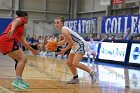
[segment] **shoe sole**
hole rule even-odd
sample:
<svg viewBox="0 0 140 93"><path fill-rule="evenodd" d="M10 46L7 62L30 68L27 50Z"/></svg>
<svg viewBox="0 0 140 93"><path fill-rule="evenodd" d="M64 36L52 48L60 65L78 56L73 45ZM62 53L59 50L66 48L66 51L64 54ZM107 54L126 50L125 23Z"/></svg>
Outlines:
<svg viewBox="0 0 140 93"><path fill-rule="evenodd" d="M75 83L66 83L69 84L79 84L79 82Z"/></svg>
<svg viewBox="0 0 140 93"><path fill-rule="evenodd" d="M67 84L79 84L79 80L78 82L67 82Z"/></svg>
<svg viewBox="0 0 140 93"><path fill-rule="evenodd" d="M23 89L24 90L29 88L25 88L15 85L17 84L12 83L12 86L16 88Z"/></svg>

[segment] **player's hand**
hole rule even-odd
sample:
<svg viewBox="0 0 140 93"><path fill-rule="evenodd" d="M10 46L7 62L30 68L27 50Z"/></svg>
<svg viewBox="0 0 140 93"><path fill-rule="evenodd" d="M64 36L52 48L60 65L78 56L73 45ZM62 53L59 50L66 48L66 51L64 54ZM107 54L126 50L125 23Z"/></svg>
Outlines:
<svg viewBox="0 0 140 93"><path fill-rule="evenodd" d="M7 33L8 37L11 37L12 36L14 31L12 30L11 30Z"/></svg>
<svg viewBox="0 0 140 93"><path fill-rule="evenodd" d="M105 39L106 38L101 38L103 39L98 42L101 43L105 40Z"/></svg>
<svg viewBox="0 0 140 93"><path fill-rule="evenodd" d="M67 51L65 49L61 49L61 51L57 54L65 55L63 54Z"/></svg>
<svg viewBox="0 0 140 93"><path fill-rule="evenodd" d="M32 54L35 55L39 54L39 50L34 50L33 49Z"/></svg>

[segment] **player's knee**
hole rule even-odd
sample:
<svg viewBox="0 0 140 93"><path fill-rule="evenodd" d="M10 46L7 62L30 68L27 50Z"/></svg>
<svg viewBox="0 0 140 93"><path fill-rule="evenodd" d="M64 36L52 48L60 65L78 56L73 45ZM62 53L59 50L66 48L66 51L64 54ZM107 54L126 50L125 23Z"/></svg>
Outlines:
<svg viewBox="0 0 140 93"><path fill-rule="evenodd" d="M76 67L78 66L78 63L72 63L73 66Z"/></svg>
<svg viewBox="0 0 140 93"><path fill-rule="evenodd" d="M91 55L95 56L96 54L96 52L92 52Z"/></svg>
<svg viewBox="0 0 140 93"><path fill-rule="evenodd" d="M27 61L27 57L22 57L18 59L20 60L18 61L26 63Z"/></svg>
<svg viewBox="0 0 140 93"><path fill-rule="evenodd" d="M72 66L72 64L69 60L66 62L68 66Z"/></svg>

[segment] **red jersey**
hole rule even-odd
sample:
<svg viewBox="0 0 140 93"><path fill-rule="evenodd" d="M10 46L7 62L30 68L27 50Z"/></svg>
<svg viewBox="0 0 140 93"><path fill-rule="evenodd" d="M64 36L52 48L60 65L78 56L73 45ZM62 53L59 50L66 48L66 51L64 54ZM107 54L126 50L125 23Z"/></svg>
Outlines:
<svg viewBox="0 0 140 93"><path fill-rule="evenodd" d="M23 34L24 34L24 29L25 19L22 17L17 17L21 19L22 23L22 25L17 26L12 36L14 36L12 37L16 39L16 42L18 42ZM16 19L14 19L7 27L3 33L8 33L9 31L10 29L11 31L12 22Z"/></svg>
<svg viewBox="0 0 140 93"><path fill-rule="evenodd" d="M13 45L16 41L17 44L18 42L24 33L24 29L25 19L22 17L17 17L21 19L22 23L22 25L18 25L14 31L13 35L11 36L13 37L8 37L7 33L11 30L12 23L15 19L10 23L0 37L0 51L4 54L11 52L12 50Z"/></svg>

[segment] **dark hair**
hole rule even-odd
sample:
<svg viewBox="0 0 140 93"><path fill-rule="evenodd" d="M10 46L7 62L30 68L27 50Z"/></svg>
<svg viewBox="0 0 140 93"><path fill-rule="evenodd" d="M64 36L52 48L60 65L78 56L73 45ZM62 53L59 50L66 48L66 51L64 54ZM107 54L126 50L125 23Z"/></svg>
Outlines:
<svg viewBox="0 0 140 93"><path fill-rule="evenodd" d="M20 17L28 16L28 13L26 11L18 10L17 9L16 14L19 18Z"/></svg>
<svg viewBox="0 0 140 93"><path fill-rule="evenodd" d="M64 24L65 20L64 17L60 16L62 17L57 18L60 19Z"/></svg>

